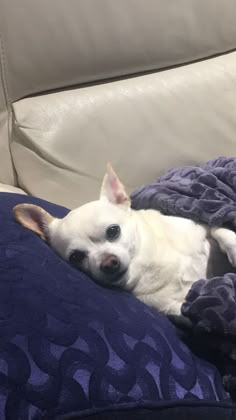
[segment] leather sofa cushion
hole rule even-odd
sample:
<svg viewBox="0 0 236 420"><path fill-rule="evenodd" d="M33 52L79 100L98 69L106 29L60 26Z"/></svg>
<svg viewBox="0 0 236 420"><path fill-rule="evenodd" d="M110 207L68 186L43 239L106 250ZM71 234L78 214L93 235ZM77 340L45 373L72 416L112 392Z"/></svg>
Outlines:
<svg viewBox="0 0 236 420"><path fill-rule="evenodd" d="M235 0L182 0L174 1L152 0L121 0L117 1L103 0L64 0L42 0L38 1L26 0L0 0L0 25L5 54L6 80L9 103L29 95L41 92L99 80L159 69L200 59L234 49L236 45L236 27L235 23L236 5Z"/></svg>
<svg viewBox="0 0 236 420"><path fill-rule="evenodd" d="M107 161L111 162L130 192L140 185L151 181L171 167L201 163L218 156L236 156L236 121L235 117L236 101L235 89L236 81L236 52L227 55L162 72L69 90L24 99L14 103L14 122L11 152L19 185L22 189L31 194L73 208L87 201L97 199Z"/></svg>
<svg viewBox="0 0 236 420"><path fill-rule="evenodd" d="M0 183L0 192L8 192L22 194L27 194L24 191L19 188L9 185Z"/></svg>

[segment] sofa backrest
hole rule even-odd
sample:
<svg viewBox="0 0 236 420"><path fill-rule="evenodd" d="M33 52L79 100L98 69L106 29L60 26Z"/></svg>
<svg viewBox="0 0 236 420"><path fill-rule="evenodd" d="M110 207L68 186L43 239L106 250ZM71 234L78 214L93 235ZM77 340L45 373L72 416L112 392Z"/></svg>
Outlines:
<svg viewBox="0 0 236 420"><path fill-rule="evenodd" d="M176 1L150 0L121 0L117 1L103 0L42 0L36 3L29 0L0 0L1 62L0 107L0 182L18 185L30 193L68 206L74 207L97 196L106 161L110 159L130 190L141 183L151 180L170 167L182 164L199 163L215 156L236 154L235 132L236 82L236 29L235 21L236 3L232 0L182 0Z"/></svg>

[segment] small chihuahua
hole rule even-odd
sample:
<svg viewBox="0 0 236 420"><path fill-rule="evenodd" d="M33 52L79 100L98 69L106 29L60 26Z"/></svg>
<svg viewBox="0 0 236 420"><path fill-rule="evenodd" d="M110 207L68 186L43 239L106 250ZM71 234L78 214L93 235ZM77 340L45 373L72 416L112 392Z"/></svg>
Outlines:
<svg viewBox="0 0 236 420"><path fill-rule="evenodd" d="M88 203L70 212L62 219L55 218L40 207L29 204L20 204L14 207L14 214L17 221L27 228L35 232L44 240L63 258L79 269L90 274L95 281L105 286L119 287L131 292L147 304L169 315L181 315L181 306L193 282L201 278L209 278L213 276L220 275L232 270L230 263L235 266L236 260L236 235L232 230L216 227L212 228L184 218L164 215L155 210L133 210L125 188L109 164L102 185L99 200Z"/></svg>

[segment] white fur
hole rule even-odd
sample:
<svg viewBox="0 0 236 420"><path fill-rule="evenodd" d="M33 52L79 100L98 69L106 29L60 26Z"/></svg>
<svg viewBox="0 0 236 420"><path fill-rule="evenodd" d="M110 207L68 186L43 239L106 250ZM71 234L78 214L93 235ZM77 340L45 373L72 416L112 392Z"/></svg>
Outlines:
<svg viewBox="0 0 236 420"><path fill-rule="evenodd" d="M89 253L89 266L85 269L100 283L108 285L99 273L99 267L103 256L107 253L114 254L122 261L124 265L128 265L128 269L117 285L131 292L147 304L169 314L180 314L180 309L185 297L193 282L199 279L208 277L208 272L214 271L209 268L209 261L211 246L208 227L183 218L165 216L154 210L143 210L137 211L124 209L109 203L97 201L85 205L71 212L62 220L55 219L49 226L50 243L53 249L66 260L73 249L83 249ZM110 243L103 239L106 227L115 223L121 226L121 238L116 242ZM235 245L236 241L235 235L233 232Z"/></svg>
<svg viewBox="0 0 236 420"><path fill-rule="evenodd" d="M79 268L92 275L95 281L106 286L114 285L112 279L102 273L100 268L102 262L107 255L114 255L119 259L122 269L126 270L122 276L115 282L115 286L129 291L149 305L169 314L180 315L181 306L191 286L196 280L222 274L230 269L228 260L222 253L226 253L232 263L236 263L236 236L234 232L221 228L209 228L205 226L183 218L166 216L155 210L132 210L125 190L113 170L109 168L102 185L100 200L88 203L72 211L64 219L54 219L40 208L32 210L32 206L28 209L29 205L19 205L15 211L16 217L22 224L38 233L42 238L46 237L53 249L63 258L68 261L72 250L82 250L88 255ZM110 243L105 236L107 227L114 224L120 225L122 235L116 240Z"/></svg>

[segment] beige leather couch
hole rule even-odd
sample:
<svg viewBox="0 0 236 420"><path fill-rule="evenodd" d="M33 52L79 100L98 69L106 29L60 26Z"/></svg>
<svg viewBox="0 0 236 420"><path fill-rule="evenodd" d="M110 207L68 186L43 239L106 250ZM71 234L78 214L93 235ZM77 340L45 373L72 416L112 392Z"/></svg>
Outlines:
<svg viewBox="0 0 236 420"><path fill-rule="evenodd" d="M140 184L150 181L171 167L186 164L200 163L219 155L236 156L236 2L232 0L80 0L0 0L1 65L0 70L0 174L1 190L22 191L72 208L98 196L100 184L107 161L111 161L130 191Z"/></svg>

